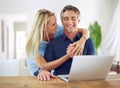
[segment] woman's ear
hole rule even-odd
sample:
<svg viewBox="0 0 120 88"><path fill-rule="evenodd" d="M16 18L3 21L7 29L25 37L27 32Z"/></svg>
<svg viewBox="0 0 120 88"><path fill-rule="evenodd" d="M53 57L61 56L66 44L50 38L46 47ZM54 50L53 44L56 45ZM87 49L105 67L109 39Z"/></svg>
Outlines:
<svg viewBox="0 0 120 88"><path fill-rule="evenodd" d="M43 31L44 33L46 30L46 28L44 24Z"/></svg>

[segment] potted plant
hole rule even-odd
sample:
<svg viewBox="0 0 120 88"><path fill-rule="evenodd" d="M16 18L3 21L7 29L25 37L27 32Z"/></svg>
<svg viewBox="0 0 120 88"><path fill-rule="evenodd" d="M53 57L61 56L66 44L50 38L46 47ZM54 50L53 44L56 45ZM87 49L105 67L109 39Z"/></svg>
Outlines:
<svg viewBox="0 0 120 88"><path fill-rule="evenodd" d="M93 41L95 45L96 54L97 52L98 54L98 49L100 46L102 38L101 37L101 27L96 20L93 24L90 24L88 30L89 28L90 33L90 37Z"/></svg>

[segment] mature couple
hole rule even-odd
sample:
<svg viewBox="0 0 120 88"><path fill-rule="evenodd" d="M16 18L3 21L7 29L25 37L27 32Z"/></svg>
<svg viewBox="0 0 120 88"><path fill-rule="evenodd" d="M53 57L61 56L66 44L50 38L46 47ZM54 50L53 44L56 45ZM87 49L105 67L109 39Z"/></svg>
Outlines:
<svg viewBox="0 0 120 88"><path fill-rule="evenodd" d="M79 9L74 6L70 5L66 5L62 10L60 14L61 20L63 27L61 26L57 26L56 19L56 17L54 13L45 9L40 9L36 15L36 16L32 30L30 35L27 40L26 47L26 52L28 56L32 58L30 59L29 57L28 61L28 66L34 76L38 76L38 79L41 80L50 80L51 77L56 77L53 75L69 74L70 69L72 61L73 56L78 55L94 55L95 53L94 45L92 41L89 37L89 31L81 28L78 28L78 25L80 21L80 13ZM54 71L52 75L50 72L52 70L53 70L54 68Z"/></svg>

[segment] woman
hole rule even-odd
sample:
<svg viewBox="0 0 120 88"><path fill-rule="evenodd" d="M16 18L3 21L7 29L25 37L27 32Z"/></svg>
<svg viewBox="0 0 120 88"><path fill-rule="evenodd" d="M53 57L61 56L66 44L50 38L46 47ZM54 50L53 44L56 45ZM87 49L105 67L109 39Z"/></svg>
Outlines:
<svg viewBox="0 0 120 88"><path fill-rule="evenodd" d="M30 57L35 59L28 59L28 68L29 66L32 73L33 74L35 75L33 76L38 76L38 79L43 80L48 80L51 78L49 77L54 77L49 71L56 68L62 64L64 62L69 59L69 55L67 53L66 55L62 57L57 60L50 62L47 63L43 56L44 56L44 53L46 46L49 42L50 41L59 36L62 34L63 34L63 27L58 26L57 28L56 18L55 14L52 12L45 9L42 9L37 12L33 27L31 32L27 40L26 47L26 52L29 58ZM73 44L70 44L76 46L74 50L73 49L72 53L76 52L78 54L82 54L83 48L84 48L84 44L87 38L88 40L89 36L89 31L79 28L79 30L78 31L83 34L82 38L78 41ZM42 71L40 69L41 67Z"/></svg>

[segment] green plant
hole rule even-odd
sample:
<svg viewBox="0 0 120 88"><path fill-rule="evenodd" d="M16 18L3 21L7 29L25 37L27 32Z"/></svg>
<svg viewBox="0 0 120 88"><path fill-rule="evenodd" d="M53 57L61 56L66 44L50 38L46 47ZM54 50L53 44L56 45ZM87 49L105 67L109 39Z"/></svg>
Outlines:
<svg viewBox="0 0 120 88"><path fill-rule="evenodd" d="M90 33L90 37L93 41L95 45L96 53L98 53L98 49L100 46L102 38L101 37L101 27L96 20L93 24L90 24L88 30L89 28Z"/></svg>

